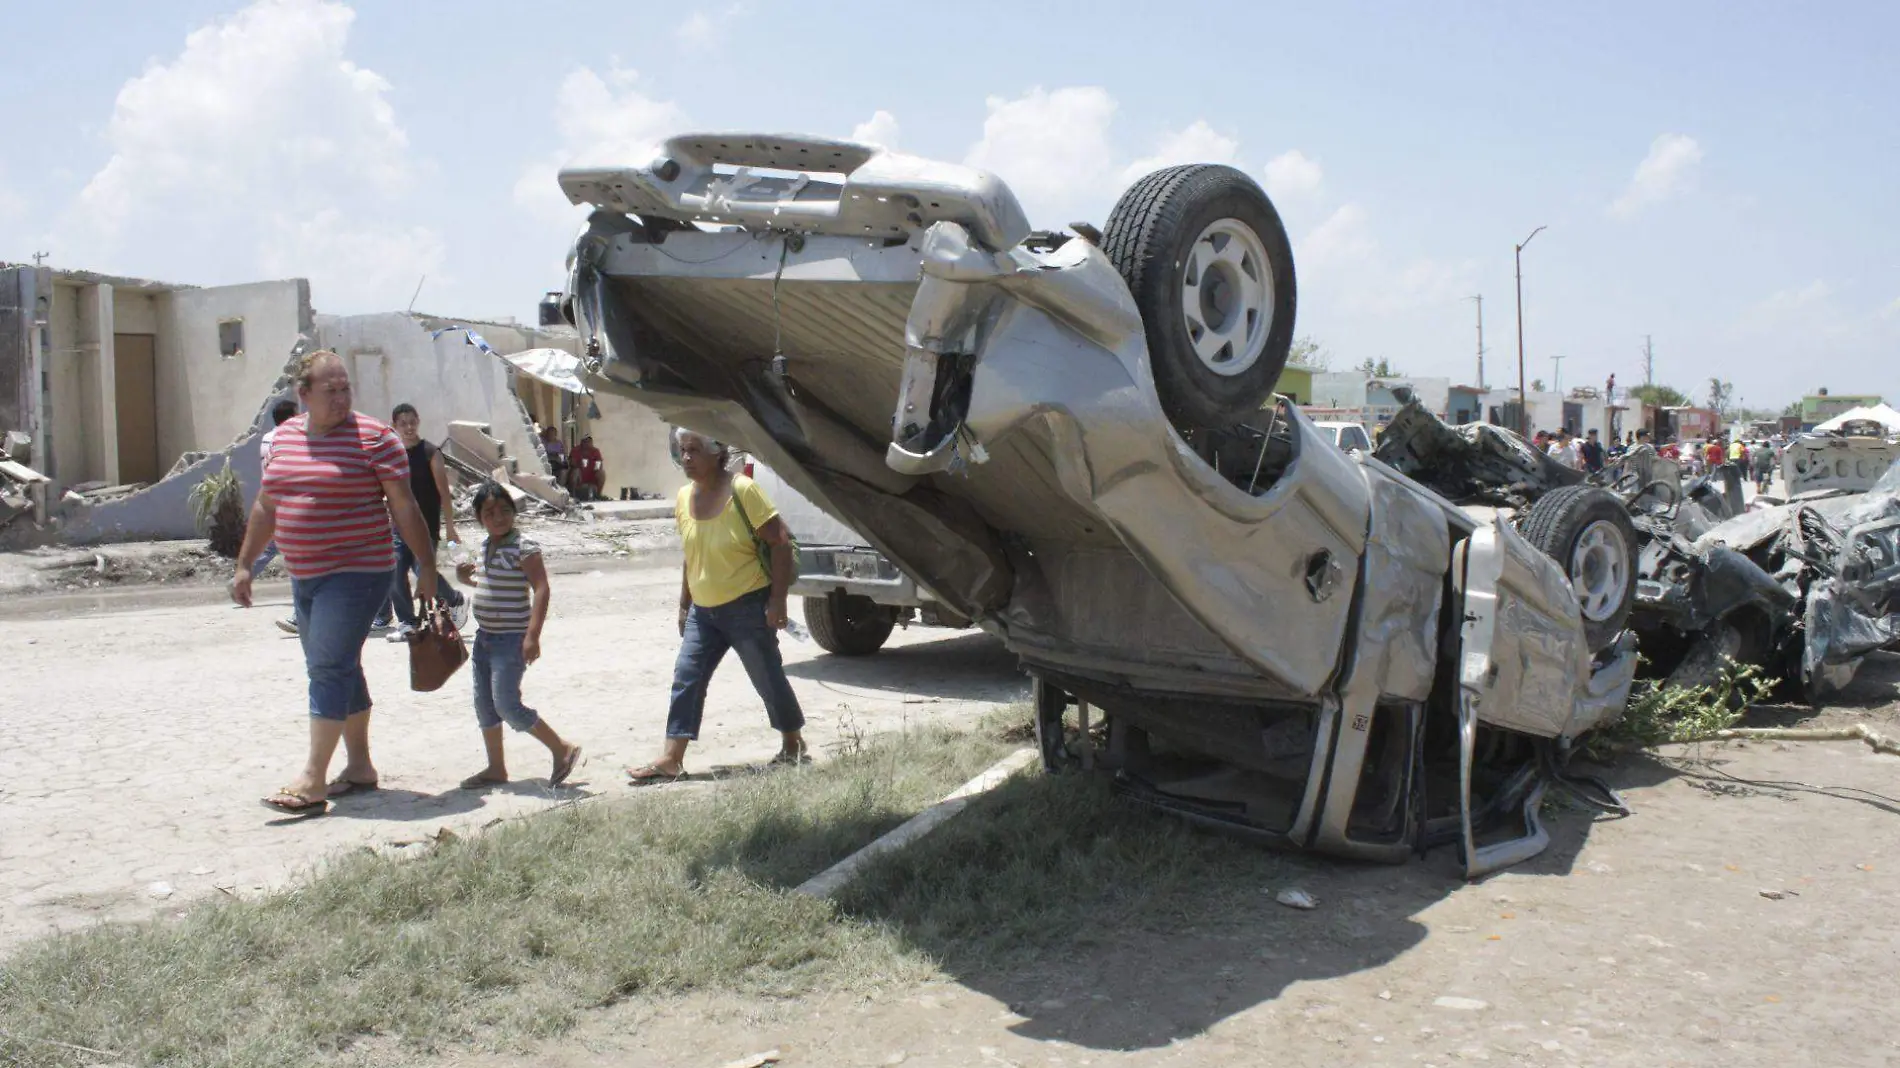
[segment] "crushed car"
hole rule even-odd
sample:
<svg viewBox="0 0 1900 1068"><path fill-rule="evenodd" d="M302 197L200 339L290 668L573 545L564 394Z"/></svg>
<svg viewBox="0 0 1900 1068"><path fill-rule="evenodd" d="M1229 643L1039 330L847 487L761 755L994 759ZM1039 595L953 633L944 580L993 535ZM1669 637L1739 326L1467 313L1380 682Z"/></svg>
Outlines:
<svg viewBox="0 0 1900 1068"><path fill-rule="evenodd" d="M1593 481L1619 498L1628 512L1636 543L1635 591L1628 624L1637 637L1646 672L1670 686L1712 687L1732 663L1752 666L1770 681L1782 682L1812 704L1845 687L1868 652L1892 646L1900 632L1900 609L1894 584L1900 572L1900 470L1887 443L1845 436L1803 438L1783 469L1807 477L1790 503L1745 509L1740 474L1731 464L1685 483L1678 464L1641 445L1594 479L1545 457L1507 428L1474 424L1453 427L1414 402L1395 415L1375 448L1375 456L1459 502L1527 509Z"/></svg>
<svg viewBox="0 0 1900 1068"><path fill-rule="evenodd" d="M1272 201L1245 173L1217 164L1169 167L1134 182L1102 225L1035 231L999 176L866 145L804 136L701 134L671 138L657 159L564 169L558 181L571 202L593 209L570 252L563 312L580 330L593 385L639 400L667 420L745 448L942 601L1005 642L1032 676L1039 745L1047 768L1099 767L1129 798L1278 846L1393 863L1440 844L1456 847L1470 876L1523 860L1546 846L1539 801L1554 783L1614 804L1565 768L1580 739L1621 717L1635 671L1633 526L1623 502L1605 488L1577 485L1520 510L1462 506L1363 452L1345 452L1274 389L1292 341L1297 292L1291 247ZM1069 708L1105 720L1104 744L1064 720Z"/></svg>

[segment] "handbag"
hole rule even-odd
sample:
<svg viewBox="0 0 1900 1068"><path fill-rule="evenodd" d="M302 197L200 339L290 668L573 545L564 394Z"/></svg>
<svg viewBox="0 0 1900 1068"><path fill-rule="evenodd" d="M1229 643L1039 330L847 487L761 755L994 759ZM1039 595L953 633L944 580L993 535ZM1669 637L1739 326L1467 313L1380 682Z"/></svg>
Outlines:
<svg viewBox="0 0 1900 1068"><path fill-rule="evenodd" d="M732 501L747 529L752 541L757 559L768 581L773 578L772 567L772 547L760 536L745 510L735 484L732 495ZM788 531L787 543L791 549L796 563L799 548L796 538L790 536Z"/></svg>
<svg viewBox="0 0 1900 1068"><path fill-rule="evenodd" d="M444 601L437 600L423 606L423 616L414 632L409 635L411 688L418 692L432 692L441 688L468 659L468 651Z"/></svg>

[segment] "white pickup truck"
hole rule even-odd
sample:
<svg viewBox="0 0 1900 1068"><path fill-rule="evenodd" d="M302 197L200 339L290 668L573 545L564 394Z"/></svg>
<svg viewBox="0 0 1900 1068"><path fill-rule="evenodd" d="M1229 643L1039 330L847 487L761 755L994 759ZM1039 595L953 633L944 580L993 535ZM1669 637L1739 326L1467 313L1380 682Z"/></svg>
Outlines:
<svg viewBox="0 0 1900 1068"><path fill-rule="evenodd" d="M778 511L799 546L799 573L791 591L803 599L803 616L814 641L827 652L839 655L869 655L882 647L895 627L916 620L920 625L966 628L973 622L940 602L868 543L866 538L813 503L765 465L753 463L751 473Z"/></svg>

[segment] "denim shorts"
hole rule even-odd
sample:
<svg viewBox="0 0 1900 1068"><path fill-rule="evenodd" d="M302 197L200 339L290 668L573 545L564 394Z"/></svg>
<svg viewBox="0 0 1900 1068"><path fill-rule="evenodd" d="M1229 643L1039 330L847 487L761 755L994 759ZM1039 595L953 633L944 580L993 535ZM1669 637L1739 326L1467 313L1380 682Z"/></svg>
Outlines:
<svg viewBox="0 0 1900 1068"><path fill-rule="evenodd" d="M474 701L478 724L484 730L498 727L504 722L518 731L531 731L540 721L538 713L522 703L521 684L527 667L522 649L525 636L522 632L499 632L477 630L471 662L474 678Z"/></svg>
<svg viewBox="0 0 1900 1068"><path fill-rule="evenodd" d="M309 579L292 578L293 605L309 683L309 714L314 717L338 721L371 708L371 700L361 662L362 648L370 632L372 621L388 594L393 570L369 573L337 572Z"/></svg>

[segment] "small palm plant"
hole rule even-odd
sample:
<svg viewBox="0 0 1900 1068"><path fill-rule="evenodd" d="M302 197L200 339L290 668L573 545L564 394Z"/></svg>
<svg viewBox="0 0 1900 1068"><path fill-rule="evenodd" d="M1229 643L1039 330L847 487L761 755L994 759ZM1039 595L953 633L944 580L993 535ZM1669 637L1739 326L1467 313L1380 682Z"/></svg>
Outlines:
<svg viewBox="0 0 1900 1068"><path fill-rule="evenodd" d="M224 557L235 558L241 548L246 526L241 486L237 474L231 469L227 455L223 467L217 472L208 476L189 492L189 502L199 527L208 534L210 550Z"/></svg>

